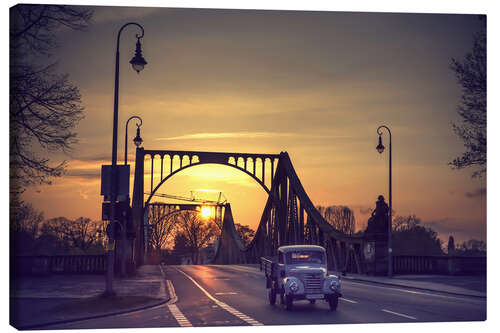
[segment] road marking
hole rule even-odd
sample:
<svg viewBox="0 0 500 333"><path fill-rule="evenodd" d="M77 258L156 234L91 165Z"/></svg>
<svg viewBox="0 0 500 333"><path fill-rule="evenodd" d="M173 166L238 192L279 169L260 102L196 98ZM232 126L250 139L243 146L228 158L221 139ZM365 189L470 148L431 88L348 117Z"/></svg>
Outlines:
<svg viewBox="0 0 500 333"><path fill-rule="evenodd" d="M178 300L178 298L175 292L175 289L171 281L172 280L165 280L170 297L170 299L167 303L167 306L174 317L178 323L181 327L192 327L192 325L187 318L186 318L175 304Z"/></svg>
<svg viewBox="0 0 500 333"><path fill-rule="evenodd" d="M338 299L351 303L356 304L359 302L353 300L347 299L342 297Z"/></svg>
<svg viewBox="0 0 500 333"><path fill-rule="evenodd" d="M178 300L178 298L175 292L174 286L173 285L171 281L172 280L166 280L167 288L170 296L170 300L166 303L169 304L175 304Z"/></svg>
<svg viewBox="0 0 500 333"><path fill-rule="evenodd" d="M261 326L264 325L260 322L244 314L223 302L220 301L214 297L209 293L189 275L176 267L174 268L183 274L193 282L204 294L222 308L237 317L248 323L253 326Z"/></svg>
<svg viewBox="0 0 500 333"><path fill-rule="evenodd" d="M215 293L215 295L235 295L238 293L234 292L217 292L219 293Z"/></svg>
<svg viewBox="0 0 500 333"><path fill-rule="evenodd" d="M168 307L170 311L181 327L192 327L192 325L182 313L175 304L169 304Z"/></svg>
<svg viewBox="0 0 500 333"><path fill-rule="evenodd" d="M385 312L399 316L410 319L416 320L417 318L407 315L391 311L386 309L382 309L383 312Z"/></svg>

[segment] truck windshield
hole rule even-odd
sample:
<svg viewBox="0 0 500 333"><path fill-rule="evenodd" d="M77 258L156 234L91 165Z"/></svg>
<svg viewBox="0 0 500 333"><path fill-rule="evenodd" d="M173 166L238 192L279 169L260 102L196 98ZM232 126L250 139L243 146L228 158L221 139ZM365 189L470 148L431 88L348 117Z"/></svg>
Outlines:
<svg viewBox="0 0 500 333"><path fill-rule="evenodd" d="M323 252L319 251L312 251L305 250L301 251L286 252L286 264L300 264L307 263L324 264L325 260Z"/></svg>

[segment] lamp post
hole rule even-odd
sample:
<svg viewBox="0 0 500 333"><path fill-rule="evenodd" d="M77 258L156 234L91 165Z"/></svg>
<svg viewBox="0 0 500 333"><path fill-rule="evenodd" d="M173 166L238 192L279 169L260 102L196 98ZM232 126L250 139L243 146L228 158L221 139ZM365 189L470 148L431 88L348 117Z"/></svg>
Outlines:
<svg viewBox="0 0 500 333"><path fill-rule="evenodd" d="M141 35L136 34L137 41L136 45L135 56L130 61L133 68L138 73L142 70L147 63L142 56L140 40L144 35L144 28L139 24L134 22L130 22L123 25L118 32L115 65L115 80L114 101L113 124L112 153L111 184L111 196L110 194L111 206L110 219L111 223L115 223L116 217L116 205L118 181L118 173L116 169L117 159L117 136L118 114L118 103L119 81L119 53L120 37L124 28L130 25L135 25L141 29ZM108 267L106 281L106 290L105 294L114 294L112 286L114 258L114 254L111 248L108 252Z"/></svg>
<svg viewBox="0 0 500 333"><path fill-rule="evenodd" d="M379 136L379 142L376 148L381 155L385 148L382 143L382 129L386 129L389 134L389 203L388 226L388 276L392 277L393 273L392 260L392 203L392 135L390 130L386 125L382 125L377 128L377 133Z"/></svg>
<svg viewBox="0 0 500 333"><path fill-rule="evenodd" d="M143 141L141 137L140 136L140 128L142 125L142 119L138 116L132 116L127 120L125 128L125 146L124 164L127 165L127 157L128 137L128 125L130 120L135 119L139 120L140 124L136 124L137 128L136 136L133 140L136 147L140 147Z"/></svg>

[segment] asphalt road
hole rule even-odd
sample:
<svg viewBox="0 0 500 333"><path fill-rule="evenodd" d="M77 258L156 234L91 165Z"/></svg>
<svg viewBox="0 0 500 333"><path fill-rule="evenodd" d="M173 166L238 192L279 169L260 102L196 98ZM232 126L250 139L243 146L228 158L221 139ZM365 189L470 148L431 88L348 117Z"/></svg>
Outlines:
<svg viewBox="0 0 500 333"><path fill-rule="evenodd" d="M228 265L199 266L163 266L166 277L172 283L177 299L176 303L127 314L48 327L44 329L172 327L185 326L201 327L206 326L295 325L308 324L424 322L463 321L477 321L486 319L486 300L481 298L454 296L433 292L412 290L407 288L385 286L373 284L342 280L342 288L343 298L341 298L336 312L331 312L326 302L318 301L313 305L306 301L294 302L293 311L287 311L278 302L274 307L268 304L264 275L258 268L248 266Z"/></svg>

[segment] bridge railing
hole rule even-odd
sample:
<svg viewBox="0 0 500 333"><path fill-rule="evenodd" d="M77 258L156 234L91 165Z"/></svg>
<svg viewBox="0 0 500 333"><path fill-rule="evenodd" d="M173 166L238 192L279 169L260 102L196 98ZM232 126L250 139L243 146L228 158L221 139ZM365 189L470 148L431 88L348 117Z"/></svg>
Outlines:
<svg viewBox="0 0 500 333"><path fill-rule="evenodd" d="M65 255L61 256L21 256L11 257L11 273L18 275L53 274L105 274L107 267L107 259L106 255Z"/></svg>
<svg viewBox="0 0 500 333"><path fill-rule="evenodd" d="M449 256L445 255L440 256L393 256L393 270L394 274L423 274L466 275L479 275L486 274L486 257Z"/></svg>

